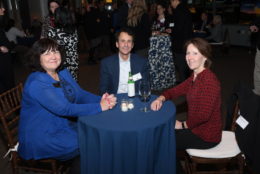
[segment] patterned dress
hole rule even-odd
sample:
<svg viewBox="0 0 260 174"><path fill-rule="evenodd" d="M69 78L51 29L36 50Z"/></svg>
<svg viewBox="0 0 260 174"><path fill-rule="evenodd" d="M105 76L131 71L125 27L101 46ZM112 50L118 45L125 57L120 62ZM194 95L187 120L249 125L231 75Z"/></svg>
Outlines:
<svg viewBox="0 0 260 174"><path fill-rule="evenodd" d="M161 90L172 87L174 84L175 86L176 79L175 72L175 68L173 60L173 55L171 49L171 43L170 36L164 35L157 35L150 37L150 46L148 59L150 68L151 86L152 90Z"/></svg>
<svg viewBox="0 0 260 174"><path fill-rule="evenodd" d="M49 16L48 14L44 19L42 25L41 37L44 38L46 38L47 37L49 28L54 27L54 18Z"/></svg>
<svg viewBox="0 0 260 174"><path fill-rule="evenodd" d="M165 32L165 31L168 26L167 26L165 18L164 18L160 20L158 20L158 19L154 21L152 27L152 31L154 31Z"/></svg>
<svg viewBox="0 0 260 174"><path fill-rule="evenodd" d="M77 81L79 69L79 60L77 47L78 45L78 35L76 30L73 34L66 33L61 29L54 28L50 27L47 34L47 37L56 40L59 45L63 46L63 48L66 54L66 57L64 63L65 66L69 71L72 75L75 80Z"/></svg>

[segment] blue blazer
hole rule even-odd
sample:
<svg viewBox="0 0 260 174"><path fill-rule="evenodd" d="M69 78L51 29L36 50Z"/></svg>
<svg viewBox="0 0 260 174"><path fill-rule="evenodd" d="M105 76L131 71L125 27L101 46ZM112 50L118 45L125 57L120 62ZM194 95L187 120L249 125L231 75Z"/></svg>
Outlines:
<svg viewBox="0 0 260 174"><path fill-rule="evenodd" d="M74 155L79 154L78 137L76 124L68 120L67 118L72 117L86 116L95 114L101 112L100 97L83 90L78 85L67 70L63 70L59 72L60 84L52 78L47 73L41 72L35 72L30 75L27 80L24 87L22 99L22 104L19 125L19 145L18 152L23 159L33 159L54 158L62 160L67 160L74 157Z"/></svg>
<svg viewBox="0 0 260 174"><path fill-rule="evenodd" d="M100 76L100 84L99 86L100 94L105 94L103 93L107 92L110 94L116 94L118 90L119 80L119 72L120 74L119 65L119 56L120 55L116 54L105 58L101 61ZM134 75L140 72L143 78L146 78L148 74L148 60L136 54L131 53L130 62L131 73ZM138 90L138 86L136 82L135 84L136 90Z"/></svg>

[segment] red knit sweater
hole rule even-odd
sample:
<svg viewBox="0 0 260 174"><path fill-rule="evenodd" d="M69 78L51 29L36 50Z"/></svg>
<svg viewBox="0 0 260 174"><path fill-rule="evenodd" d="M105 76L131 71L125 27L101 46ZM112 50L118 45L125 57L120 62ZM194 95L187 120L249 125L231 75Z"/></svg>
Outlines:
<svg viewBox="0 0 260 174"><path fill-rule="evenodd" d="M163 95L166 99L172 99L178 97L182 95L186 95L186 98L188 106L188 111L187 118L186 122L188 127L193 133L201 138L207 142L220 142L221 138L222 129L221 106L221 95L220 84L216 76L208 68L199 73L196 78L194 82L193 80L194 74L185 81L179 85L175 87L164 92Z"/></svg>

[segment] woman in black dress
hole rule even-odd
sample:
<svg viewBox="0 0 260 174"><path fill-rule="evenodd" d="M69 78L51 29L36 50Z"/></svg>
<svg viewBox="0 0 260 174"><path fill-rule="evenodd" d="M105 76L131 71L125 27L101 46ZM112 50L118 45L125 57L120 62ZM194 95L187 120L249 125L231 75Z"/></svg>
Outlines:
<svg viewBox="0 0 260 174"><path fill-rule="evenodd" d="M0 93L1 93L13 87L14 87L14 76L12 62L12 58L10 53L10 49L11 49L13 45L9 42L5 34L4 27L4 17L5 9L2 0L0 0Z"/></svg>

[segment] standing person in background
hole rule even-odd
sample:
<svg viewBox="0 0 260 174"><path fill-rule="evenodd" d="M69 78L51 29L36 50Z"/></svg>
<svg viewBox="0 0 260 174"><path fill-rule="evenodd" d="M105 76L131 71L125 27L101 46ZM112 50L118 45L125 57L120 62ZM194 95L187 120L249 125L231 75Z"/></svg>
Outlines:
<svg viewBox="0 0 260 174"><path fill-rule="evenodd" d="M103 54L101 55L99 55L98 59L101 59L101 57L107 56L111 54L110 44L111 44L110 40L111 28L111 15L109 11L105 9L105 1L101 1L98 3L98 7L100 19L100 24L101 28L100 32L101 44L101 49Z"/></svg>
<svg viewBox="0 0 260 174"><path fill-rule="evenodd" d="M198 22L196 24L195 22L194 30L194 34L193 32L194 37L199 37L204 38L208 36L209 34L209 26L211 22L209 18L209 16L206 12L202 12L200 16L200 18Z"/></svg>
<svg viewBox="0 0 260 174"><path fill-rule="evenodd" d="M117 31L121 29L121 28L126 26L127 24L127 18L129 9L132 7L132 4L134 0L125 0L125 3L119 8L117 13L116 15L117 17L114 23L115 31Z"/></svg>
<svg viewBox="0 0 260 174"><path fill-rule="evenodd" d="M157 3L153 2L152 2L148 4L148 12L149 20L152 21L156 18L157 14Z"/></svg>
<svg viewBox="0 0 260 174"><path fill-rule="evenodd" d="M167 8L167 12L169 16L173 17L173 9L171 5L172 4L168 4Z"/></svg>
<svg viewBox="0 0 260 174"><path fill-rule="evenodd" d="M25 32L21 30L16 27L15 26L15 21L13 19L9 19L6 28L5 26L6 35L8 39L11 42L15 42L13 43L17 44L17 37L24 37L26 36Z"/></svg>
<svg viewBox="0 0 260 174"><path fill-rule="evenodd" d="M184 45L186 41L192 38L192 21L191 14L185 3L180 0L170 0L171 5L174 10L173 21L174 19L174 25L172 33L172 38L173 46L172 46L175 59L175 64L179 74L179 82L181 82L188 78L190 73L189 69L185 60L185 54Z"/></svg>
<svg viewBox="0 0 260 174"><path fill-rule="evenodd" d="M147 9L146 5L145 0L134 0L131 7L128 12L127 23L127 27L129 27L134 33L136 40L135 38L134 49L135 53L146 58L148 57L149 38L151 34L151 25L149 19L149 17L147 13Z"/></svg>
<svg viewBox="0 0 260 174"><path fill-rule="evenodd" d="M69 71L77 82L79 70L78 44L78 36L75 23L73 21L71 14L69 10L63 7L60 7L55 10L54 17L54 23L55 27L53 28L49 28L48 32L47 33L47 37L56 40L58 44L62 46L64 49L66 54L66 58L64 64L65 66Z"/></svg>
<svg viewBox="0 0 260 174"><path fill-rule="evenodd" d="M159 110L162 106L164 101L176 98L182 96L186 96L188 107L188 112L186 121L182 121L176 120L175 126L176 144L176 150L184 150L189 148L206 149L214 147L221 141L222 129L221 104L221 90L220 83L215 74L209 69L211 64L211 47L209 43L203 39L199 38L193 38L185 43L186 51L186 60L189 67L193 72L189 78L175 87L164 91L151 105L151 109L155 111ZM179 160L177 160L177 174L183 174Z"/></svg>
<svg viewBox="0 0 260 174"><path fill-rule="evenodd" d="M87 47L87 41L86 34L84 30L84 25L85 21L84 16L85 18L86 8L84 7L80 7L82 8L77 8L77 10L75 14L76 23L75 21L75 23L77 28L79 40L79 44L78 48L79 52L85 51Z"/></svg>
<svg viewBox="0 0 260 174"><path fill-rule="evenodd" d="M48 2L49 14L45 17L43 21L41 34L41 38L47 37L47 34L50 27L53 28L54 26L54 12L56 8L60 7L60 2L56 0L48 0Z"/></svg>
<svg viewBox="0 0 260 174"><path fill-rule="evenodd" d="M6 35L9 41L14 43L15 45L14 52L21 54L23 54L24 53L19 53L22 47L21 46L31 47L30 46L38 39L34 36L30 35L28 29L26 34L23 30L20 30L15 24L15 20L11 19L9 19L7 23L7 26L5 27Z"/></svg>
<svg viewBox="0 0 260 174"><path fill-rule="evenodd" d="M35 39L35 41L39 40L41 37L42 23L38 18L34 18L33 20L32 18L31 27L28 32L29 32L30 36L31 34Z"/></svg>
<svg viewBox="0 0 260 174"><path fill-rule="evenodd" d="M260 95L260 29L259 31L260 27L260 18L258 17L250 27L251 32L254 33L255 33L256 37L256 44L257 48L255 49L257 49L255 57L255 61L254 76L254 90L255 94Z"/></svg>
<svg viewBox="0 0 260 174"><path fill-rule="evenodd" d="M152 27L152 35L150 38L150 42L149 53L148 57L150 77L151 89L159 91L163 89L167 89L175 85L176 79L175 72L175 68L172 50L172 44L170 35L172 23L168 17L166 9L166 5L162 2L158 2L156 8L157 6L157 14L154 20Z"/></svg>
<svg viewBox="0 0 260 174"><path fill-rule="evenodd" d="M215 15L214 17L213 15L212 27L209 28L210 34L206 39L210 42L223 42L224 36L224 28L222 24L222 19L220 15Z"/></svg>
<svg viewBox="0 0 260 174"><path fill-rule="evenodd" d="M90 5L89 3L86 10L85 19L85 31L89 45L89 53L87 62L89 65L96 64L96 60L95 54L97 49L102 43L102 36L101 38L103 26L102 25L103 22L101 18L101 14L97 6L97 2L93 1L92 1Z"/></svg>
<svg viewBox="0 0 260 174"><path fill-rule="evenodd" d="M156 14L154 20L153 18L152 30L152 34L154 35L158 34L159 35L165 33L165 34L170 34L171 30L167 30L168 29L170 28L170 23L173 21L170 21L170 17L169 19L167 13L166 9L167 7L165 6L167 5L162 2L158 2L156 6ZM168 33L167 31L168 31L170 32Z"/></svg>
<svg viewBox="0 0 260 174"><path fill-rule="evenodd" d="M114 38L115 33L119 30L119 27L117 23L118 21L119 16L118 15L118 4L117 2L113 2L112 5L112 11L110 15L111 17L111 27L110 32L111 30L110 37L110 47L112 52L114 53L118 50L117 49L114 43L115 43L115 36Z"/></svg>
<svg viewBox="0 0 260 174"><path fill-rule="evenodd" d="M14 87L14 75L13 71L12 58L10 54L10 50L13 46L12 43L9 42L5 34L4 27L4 17L5 9L2 0L0 0L0 93L4 92L5 91Z"/></svg>

